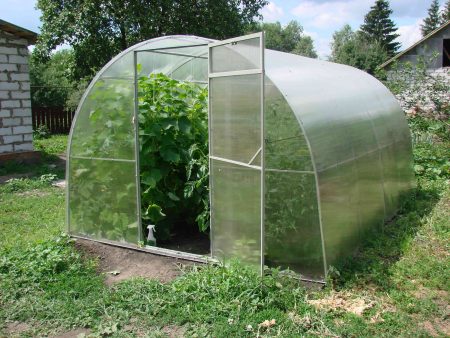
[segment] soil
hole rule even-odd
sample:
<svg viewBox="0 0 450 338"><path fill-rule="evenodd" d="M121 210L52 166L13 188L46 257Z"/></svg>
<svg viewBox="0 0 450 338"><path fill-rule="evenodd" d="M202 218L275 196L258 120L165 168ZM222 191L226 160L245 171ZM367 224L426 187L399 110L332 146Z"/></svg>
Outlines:
<svg viewBox="0 0 450 338"><path fill-rule="evenodd" d="M210 253L210 242L209 235L207 234L197 232L195 233L177 232L179 233L174 233L170 241L160 244L161 247L174 250L191 253L193 254L206 255Z"/></svg>
<svg viewBox="0 0 450 338"><path fill-rule="evenodd" d="M54 336L51 337L54 338L75 338L88 336L91 332L91 330L89 329L82 328L78 328L72 330L60 333Z"/></svg>
<svg viewBox="0 0 450 338"><path fill-rule="evenodd" d="M99 262L99 272L105 274L105 284L111 285L120 281L134 277L141 277L159 280L167 283L183 273L179 266L193 265L193 262L138 251L82 239L76 239L76 247L82 252L88 256L93 257L97 257Z"/></svg>
<svg viewBox="0 0 450 338"><path fill-rule="evenodd" d="M166 326L161 330L170 338L175 338L184 337L186 329L184 327L175 325L168 325L170 326Z"/></svg>
<svg viewBox="0 0 450 338"><path fill-rule="evenodd" d="M17 337L21 336L21 334L27 331L31 328L29 324L21 322L15 321L10 323L6 324L5 333L10 337Z"/></svg>
<svg viewBox="0 0 450 338"><path fill-rule="evenodd" d="M444 320L436 320L432 321L426 321L422 323L421 324L422 328L432 337L442 337L442 336L446 337L450 336L450 325Z"/></svg>

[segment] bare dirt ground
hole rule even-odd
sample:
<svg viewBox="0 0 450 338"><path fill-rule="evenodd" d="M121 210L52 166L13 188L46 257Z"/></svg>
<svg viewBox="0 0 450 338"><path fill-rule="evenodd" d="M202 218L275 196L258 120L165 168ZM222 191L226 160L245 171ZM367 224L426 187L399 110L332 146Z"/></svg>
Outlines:
<svg viewBox="0 0 450 338"><path fill-rule="evenodd" d="M79 329L75 329L61 333L55 336L50 337L52 338L77 338L84 337L88 336L91 332L89 329L81 328L77 328Z"/></svg>
<svg viewBox="0 0 450 338"><path fill-rule="evenodd" d="M99 272L105 274L105 284L111 285L117 282L134 277L142 277L154 279L164 282L168 282L179 276L182 272L180 267L184 265L192 265L192 262L169 257L160 256L149 253L141 252L133 250L81 239L76 239L76 247L85 254L91 257L97 257L99 260Z"/></svg>
<svg viewBox="0 0 450 338"><path fill-rule="evenodd" d="M9 337L17 337L21 336L22 333L30 329L30 325L26 323L15 321L7 324L5 328L5 332L8 336Z"/></svg>

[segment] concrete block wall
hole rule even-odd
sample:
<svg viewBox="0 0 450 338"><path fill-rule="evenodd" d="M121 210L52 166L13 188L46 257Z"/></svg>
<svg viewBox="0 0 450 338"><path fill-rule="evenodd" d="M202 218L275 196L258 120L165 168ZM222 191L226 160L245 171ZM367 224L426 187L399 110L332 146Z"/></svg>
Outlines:
<svg viewBox="0 0 450 338"><path fill-rule="evenodd" d="M32 139L32 124L29 71L28 60L28 41L9 33L0 30L0 153L5 153L27 151L33 150Z"/></svg>

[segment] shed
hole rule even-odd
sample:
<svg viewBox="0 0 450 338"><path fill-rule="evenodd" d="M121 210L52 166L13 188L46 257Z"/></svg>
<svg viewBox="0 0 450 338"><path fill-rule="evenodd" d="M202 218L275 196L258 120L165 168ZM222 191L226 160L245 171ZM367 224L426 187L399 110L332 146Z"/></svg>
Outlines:
<svg viewBox="0 0 450 338"><path fill-rule="evenodd" d="M377 80L366 73L347 66L265 49L263 33L259 33L218 42L194 36L165 36L140 43L119 54L100 71L88 87L78 107L69 139L67 166L67 222L69 233L74 236L166 255L200 261L210 260L204 256L164 248L141 245L145 235L141 220L139 171L138 74L164 73L174 79L196 83L209 89L209 156L211 220L209 257L216 259L237 258L263 271L265 266L287 268L300 274L304 279L321 281L325 279L330 266L351 255L369 233L375 233L396 213L402 198L414 185L410 136L405 117L394 96Z"/></svg>
<svg viewBox="0 0 450 338"><path fill-rule="evenodd" d="M11 159L27 159L36 157L37 153L33 152L32 135L32 119L30 89L30 83L28 61L28 46L35 44L37 38L37 34L24 28L15 25L0 19L0 155L2 160Z"/></svg>
<svg viewBox="0 0 450 338"><path fill-rule="evenodd" d="M427 60L431 59L432 61L427 64L428 70L434 70L446 67L450 67L450 21L433 31L411 46L393 57L380 66L380 68L388 70L395 60L401 63L405 62L409 62L414 65L418 62L419 58L423 58Z"/></svg>

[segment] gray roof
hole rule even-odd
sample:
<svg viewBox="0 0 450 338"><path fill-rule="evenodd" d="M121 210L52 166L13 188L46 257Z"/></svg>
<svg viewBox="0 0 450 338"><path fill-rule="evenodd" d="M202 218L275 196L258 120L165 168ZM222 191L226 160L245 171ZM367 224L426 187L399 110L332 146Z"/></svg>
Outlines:
<svg viewBox="0 0 450 338"><path fill-rule="evenodd" d="M379 68L384 68L393 62L398 59L406 53L424 42L442 30L450 25L450 21L446 21L448 22L444 24L427 35L408 48L399 53L381 65L380 66Z"/></svg>
<svg viewBox="0 0 450 338"><path fill-rule="evenodd" d="M6 21L0 19L0 30L2 30L24 39L28 40L29 44L35 44L38 36L38 34L34 32Z"/></svg>

